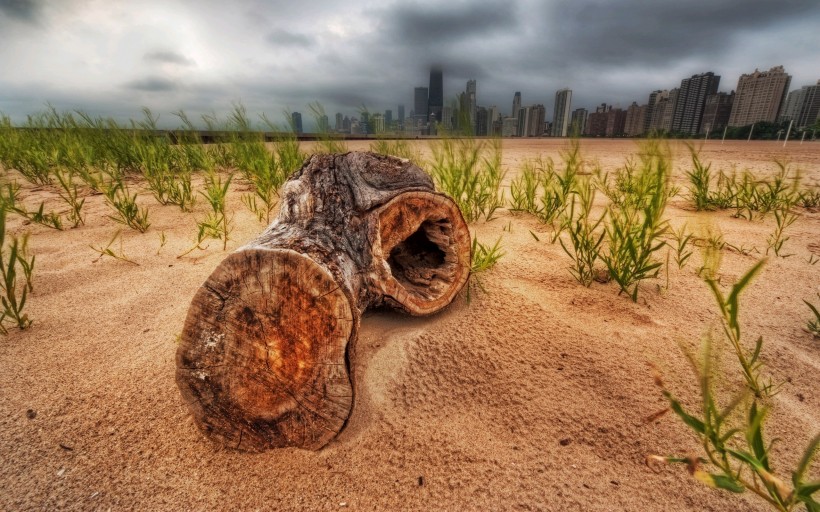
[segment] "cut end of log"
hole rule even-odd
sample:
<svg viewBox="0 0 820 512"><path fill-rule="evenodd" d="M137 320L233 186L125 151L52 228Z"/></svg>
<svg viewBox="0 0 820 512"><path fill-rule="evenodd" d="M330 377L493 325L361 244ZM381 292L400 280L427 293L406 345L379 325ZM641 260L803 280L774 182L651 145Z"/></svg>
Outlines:
<svg viewBox="0 0 820 512"><path fill-rule="evenodd" d="M436 312L448 305L464 285L469 277L470 261L470 236L466 223L454 202L443 195L430 192L415 191L401 194L379 209L380 239L373 253L379 253L389 267L389 277L381 284L386 302L413 315L424 315Z"/></svg>
<svg viewBox="0 0 820 512"><path fill-rule="evenodd" d="M293 251L256 249L234 253L219 266L197 293L187 316L177 357L177 382L198 426L206 435L225 445L251 451L290 446L312 449L321 448L342 429L352 407L352 389L345 359L345 350L355 327L348 298L326 269L314 261Z"/></svg>

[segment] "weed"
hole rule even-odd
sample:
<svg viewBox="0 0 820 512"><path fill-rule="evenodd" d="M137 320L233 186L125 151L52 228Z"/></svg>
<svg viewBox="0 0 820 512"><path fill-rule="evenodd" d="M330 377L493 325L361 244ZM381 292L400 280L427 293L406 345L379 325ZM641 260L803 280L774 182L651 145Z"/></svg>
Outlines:
<svg viewBox="0 0 820 512"><path fill-rule="evenodd" d="M762 397L752 386L758 378L754 370L750 376L750 367L741 360L745 381L755 394L750 398L747 391L733 398L725 408L719 409L715 386L714 354L711 337L706 336L699 360L687 353L699 380L701 397L700 417L687 412L679 400L667 389L659 373L655 368L655 381L671 407L649 417L654 420L670 409L697 434L706 457L648 457L646 462L684 463L695 478L706 485L738 493L750 490L779 511L790 511L802 503L811 511L820 510L820 505L811 496L820 489L820 482L805 482L808 469L820 443L820 435L814 436L792 474L791 485L775 474L771 460L772 443L766 445L762 428L770 410L757 402ZM738 295L760 269L764 261L760 261L748 271L734 287L727 302L717 291L715 295L724 318L724 331L733 347L739 339L739 327L737 323ZM744 425L733 425L733 419L740 416L736 411L742 404L748 404ZM763 343L760 338L748 363L753 367L760 367L755 361ZM715 468L714 472L703 467L708 464ZM707 281L710 287L715 291L714 283Z"/></svg>
<svg viewBox="0 0 820 512"><path fill-rule="evenodd" d="M166 234L164 230L162 230L159 235L159 238L160 244L156 254L159 255L162 249L166 244L167 242L167 238Z"/></svg>
<svg viewBox="0 0 820 512"><path fill-rule="evenodd" d="M103 246L98 247L90 246L95 252L99 253L98 257L91 262L95 263L98 261L104 256L109 256L115 259L133 264L134 265L139 266L139 264L126 256L123 250L123 244L121 236L121 230L118 230L112 237L104 248ZM111 248L118 239L119 241L119 249L117 252Z"/></svg>
<svg viewBox="0 0 820 512"><path fill-rule="evenodd" d="M683 269L689 259L694 252L688 248L694 235L686 232L686 225L684 225L678 230L676 230L670 226L669 231L675 244L674 246L667 242L668 246L675 251L675 261L679 269Z"/></svg>
<svg viewBox="0 0 820 512"><path fill-rule="evenodd" d="M595 266L600 254L600 248L606 232L598 229L606 215L600 217L597 221L591 222L590 216L596 190L594 185L586 183L580 186L577 195L580 205L578 215L575 214L576 198L574 194L565 220L566 230L569 235L572 248L571 251L561 238L560 242L561 246L574 263L569 270L579 283L589 288L595 277Z"/></svg>
<svg viewBox="0 0 820 512"><path fill-rule="evenodd" d="M814 315L814 319L807 321L806 331L810 333L816 338L820 338L820 312L818 309L818 307L807 301L803 299L803 301L810 309ZM820 298L820 294L818 294L818 298Z"/></svg>
<svg viewBox="0 0 820 512"><path fill-rule="evenodd" d="M452 197L468 222L474 222L483 216L487 220L491 219L496 209L505 204L501 184L504 174L501 169L501 141L495 138L489 143L469 137L456 138L449 136L444 136L432 146L433 157L431 173L438 188Z"/></svg>
<svg viewBox="0 0 820 512"><path fill-rule="evenodd" d="M820 187L816 186L814 187L808 187L799 191L797 194L796 204L805 208L816 208L820 207Z"/></svg>
<svg viewBox="0 0 820 512"><path fill-rule="evenodd" d="M208 238L223 240L223 250L227 249L227 243L229 239L229 235L232 230L231 221L226 212L225 202L227 194L233 175L229 175L227 180L223 181L220 175L215 172L211 172L206 177L205 181L206 187L200 193L207 201L211 208L204 219L197 222L198 230L196 244L177 258L181 258L196 249L205 250L201 245L204 240Z"/></svg>
<svg viewBox="0 0 820 512"><path fill-rule="evenodd" d="M420 151L405 139L398 139L390 140L380 135L370 146L370 151L381 154L393 156L409 160L420 165L422 160Z"/></svg>
<svg viewBox="0 0 820 512"><path fill-rule="evenodd" d="M24 311L28 294L32 289L31 279L35 261L34 255L29 261L27 253L27 240L24 236L22 242L16 237L12 237L7 258L4 253L6 248L5 240L6 230L6 217L7 213L5 209L0 209L0 273L2 277L0 299L3 309L0 315L0 332L6 335L7 331L3 323L6 319L13 321L20 330L30 327L32 321ZM21 289L17 285L17 265L21 265L26 280Z"/></svg>
<svg viewBox="0 0 820 512"><path fill-rule="evenodd" d="M486 245L478 241L477 237L474 237L471 247L471 274L467 286L467 301L469 302L471 298L471 292L472 286L477 286L486 293L486 290L480 280L480 274L491 269L505 254L502 250L501 245L501 240L500 236L492 246Z"/></svg>
<svg viewBox="0 0 820 512"><path fill-rule="evenodd" d="M686 172L691 185L690 192L691 196L697 210L707 210L712 208L712 198L710 192L711 172L710 170L711 164L704 164L700 159L699 152L692 144L687 144L692 160L693 169Z"/></svg>
<svg viewBox="0 0 820 512"><path fill-rule="evenodd" d="M141 208L136 204L137 193L131 195L126 184L122 181L115 181L104 190L105 200L116 212L118 216L108 216L112 219L128 226L142 233L146 231L150 225L147 208Z"/></svg>
<svg viewBox="0 0 820 512"><path fill-rule="evenodd" d="M50 212L46 213L44 210L45 204L43 201L36 211L29 211L24 207L14 210L33 222L48 227L58 230L62 230L63 229L61 216L55 212Z"/></svg>
<svg viewBox="0 0 820 512"><path fill-rule="evenodd" d="M739 322L739 296L742 291L762 268L765 263L765 259L758 262L732 286L731 290L726 297L720 289L719 281L714 277L717 273L717 269L712 269L704 278L712 293L720 309L723 331L733 348L741 366L743 375L747 385L756 397L771 396L775 390L775 386L770 382L762 382L759 373L762 364L759 360L760 351L762 347L763 340L760 336L755 344L755 348L750 352L745 349L741 337L741 330Z"/></svg>
<svg viewBox="0 0 820 512"><path fill-rule="evenodd" d="M774 232L768 237L766 254L768 255L769 250L773 250L776 256L787 258L793 254L782 254L784 244L791 237L785 236L785 230L795 222L799 217L799 215L787 209L781 209L779 208L774 210L776 225Z"/></svg>
<svg viewBox="0 0 820 512"><path fill-rule="evenodd" d="M85 202L85 198L80 199L77 185L74 183L72 171L65 171L57 169L55 175L60 187L59 195L70 208L67 217L72 224L73 228L85 223L82 212L82 208Z"/></svg>
<svg viewBox="0 0 820 512"><path fill-rule="evenodd" d="M605 227L609 246L600 257L606 265L610 275L619 285L621 293L626 293L636 302L640 281L657 276L661 263L655 260L654 255L666 243L661 239L668 229L668 222L662 218L669 194L670 157L666 148L657 140L650 140L644 145L639 164L629 162L622 173L616 176L616 186L610 189L610 198L614 200L607 213L609 221Z"/></svg>

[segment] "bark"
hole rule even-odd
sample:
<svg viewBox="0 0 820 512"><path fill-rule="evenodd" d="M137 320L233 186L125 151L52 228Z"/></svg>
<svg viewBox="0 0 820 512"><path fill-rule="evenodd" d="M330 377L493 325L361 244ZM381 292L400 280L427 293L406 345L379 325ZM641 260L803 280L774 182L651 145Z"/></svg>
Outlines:
<svg viewBox="0 0 820 512"><path fill-rule="evenodd" d="M198 290L189 309L177 355L177 383L198 427L209 437L228 446L254 451L290 446L319 449L333 439L344 426L353 405L353 387L348 358L353 357L361 315L369 307L388 305L412 315L429 315L447 306L468 280L470 264L470 237L465 221L453 201L436 191L429 176L409 161L368 153L313 155L284 185L279 216L261 235L226 258Z"/></svg>

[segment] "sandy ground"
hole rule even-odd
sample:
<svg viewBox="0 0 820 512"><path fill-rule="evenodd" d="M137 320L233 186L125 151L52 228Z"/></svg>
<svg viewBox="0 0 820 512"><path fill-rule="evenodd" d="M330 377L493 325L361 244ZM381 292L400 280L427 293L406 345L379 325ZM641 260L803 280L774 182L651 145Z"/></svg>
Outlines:
<svg viewBox="0 0 820 512"><path fill-rule="evenodd" d="M482 280L488 293L478 293L469 304L461 296L440 315L413 319L386 310L368 314L363 320L356 361L356 403L346 429L325 449L315 452L287 449L255 455L215 447L194 427L174 382L176 341L193 293L226 255L219 241L183 260L176 257L193 243L196 216L159 204L146 192L140 202L150 206L151 229L145 234L123 230L123 251L140 266L97 256L89 245L104 245L120 226L110 219L101 195L88 198L86 226L59 232L11 218L11 233L29 232L37 262L28 311L35 321L32 329L0 338L0 510L219 510L764 510L764 504L752 494L734 495L707 488L690 477L684 467L649 468L644 461L648 454L699 454L695 436L671 414L647 424L644 419L665 406L646 363L659 364L667 382L690 408L697 405L697 386L680 346L693 348L717 318L713 299L695 273L701 258L698 252L682 271L672 265L666 290L666 276L643 284L638 304L618 295L615 283L581 287L567 271L569 260L559 245L547 242L548 229L532 217L502 211L494 220L471 225L482 242L502 237L506 256ZM790 258L770 258L763 272L743 296L741 319L747 341L764 336L765 373L785 385L773 401L766 436L781 438L773 453L774 469L788 478L804 446L820 427L820 343L801 329L811 314L800 299L815 299L820 287L820 266L807 263L811 253L820 258L820 213L803 211L786 244ZM717 168L749 168L764 175L774 173L773 157L786 157L812 181L820 181L820 143L788 144L709 141L702 153ZM696 213L683 196L673 199L667 213L675 226L720 228L727 242L764 252L774 219L749 221L732 218L728 212ZM556 158L566 142L553 140L505 140L504 163L511 177L522 160L540 155ZM637 148L632 141L584 141L584 157L612 170ZM230 199L236 227L228 251L237 248L265 228L239 202L239 182ZM722 281L733 282L762 255L724 251ZM44 197L57 207L55 190L23 185L27 204ZM689 169L686 148L675 145L677 177ZM724 352L728 382L738 379L732 353Z"/></svg>

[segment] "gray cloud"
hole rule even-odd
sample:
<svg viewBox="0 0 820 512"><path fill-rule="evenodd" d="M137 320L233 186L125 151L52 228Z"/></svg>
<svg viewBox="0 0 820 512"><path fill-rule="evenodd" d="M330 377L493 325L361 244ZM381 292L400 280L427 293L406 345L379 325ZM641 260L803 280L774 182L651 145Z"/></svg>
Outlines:
<svg viewBox="0 0 820 512"><path fill-rule="evenodd" d="M270 32L266 37L266 41L270 44L276 46L292 46L309 47L313 45L314 41L312 37L302 34L281 29L277 29Z"/></svg>
<svg viewBox="0 0 820 512"><path fill-rule="evenodd" d="M152 76L144 78L132 80L124 84L125 88L147 92L165 92L177 90L177 84L173 81L162 77Z"/></svg>
<svg viewBox="0 0 820 512"><path fill-rule="evenodd" d="M815 20L820 16L820 4L815 0L785 0L777 2L751 2L747 0L689 0L685 2L664 0L648 3L642 0L628 0L617 2L608 2L596 0L566 0L546 6L545 12L552 34L549 44L558 43L560 51L574 60L611 65L635 64L656 64L696 55L709 55L718 66L718 57L731 47L735 39L761 31L760 37L768 37L765 33L774 33L781 24L813 13Z"/></svg>
<svg viewBox="0 0 820 512"><path fill-rule="evenodd" d="M437 45L474 38L487 37L498 31L509 29L515 25L515 4L511 2L498 2L494 1L478 3L462 1L436 4L432 7L404 3L383 12L382 18L386 26L384 33L389 39L405 45Z"/></svg>
<svg viewBox="0 0 820 512"><path fill-rule="evenodd" d="M180 0L171 6L161 0L143 0L138 8L126 3L55 2L0 0L0 69L7 70L0 85L0 109L20 120L49 101L59 108L74 108L77 104L90 111L130 112L139 118L139 101L166 116L182 107L194 118L212 110L224 115L235 101L242 101L251 113L265 111L277 118L285 108L309 116L308 102L321 101L330 116L338 112L353 116L362 105L374 112L404 104L408 113L413 107L413 86L427 86L430 66L442 65L446 100L454 99L469 78L478 80L478 104L497 105L508 114L514 91L522 91L524 104L543 103L550 116L555 91L565 86L573 89L573 107L592 107L603 102L627 106L633 101L644 102L652 89L677 87L682 78L710 70L722 76L721 90L731 90L740 74L781 64L793 75L792 88L817 82L820 65L816 41L820 4L817 0L750 1L746 0L621 0L490 0L386 0L377 4L362 0L301 0L297 3L266 0L238 0L229 8L221 2Z"/></svg>
<svg viewBox="0 0 820 512"><path fill-rule="evenodd" d="M174 64L182 66L190 66L195 65L195 62L181 54L171 51L155 51L144 54L144 60L151 62Z"/></svg>
<svg viewBox="0 0 820 512"><path fill-rule="evenodd" d="M34 0L0 0L0 18L5 17L16 20L32 23L36 23L39 19L41 8L40 3Z"/></svg>

